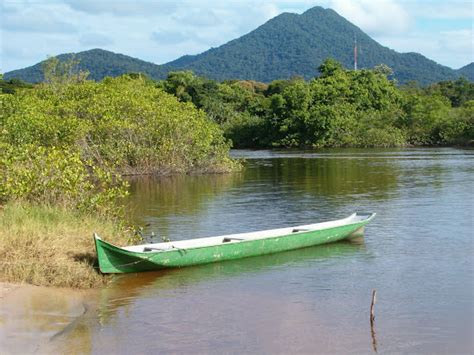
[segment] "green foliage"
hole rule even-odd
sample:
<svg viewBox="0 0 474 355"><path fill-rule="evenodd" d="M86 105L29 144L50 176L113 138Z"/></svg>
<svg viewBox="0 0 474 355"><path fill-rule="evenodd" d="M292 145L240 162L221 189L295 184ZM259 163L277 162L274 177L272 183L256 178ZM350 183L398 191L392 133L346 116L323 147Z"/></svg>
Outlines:
<svg viewBox="0 0 474 355"><path fill-rule="evenodd" d="M227 171L237 166L228 156L230 144L226 141L219 126L207 118L204 112L195 108L191 102L182 103L142 75L132 74L113 79L108 78L99 83L84 80L83 76L72 69L76 63L61 63L52 59L45 74L49 81L30 90L22 90L12 95L0 94L0 142L2 149L0 160L0 202L4 203L10 200L25 200L30 202L64 206L81 210L105 212L118 199L126 195L126 186L120 178L120 174L152 174Z"/></svg>
<svg viewBox="0 0 474 355"><path fill-rule="evenodd" d="M470 82L464 78L460 78L454 81L444 81L437 83L433 84L426 88L426 93L432 95L434 94L443 96L449 99L453 107L457 107L461 106L468 101L474 98L474 83Z"/></svg>
<svg viewBox="0 0 474 355"><path fill-rule="evenodd" d="M69 148L44 147L29 145L16 146L3 144L1 148L3 152L0 158L0 202L4 203L10 200L21 200L36 204L43 204L75 209L85 212L98 212L104 214L117 213L117 207L112 204L119 198L125 197L127 193L127 184L109 171L93 165L91 161L85 161L81 158L79 153Z"/></svg>
<svg viewBox="0 0 474 355"><path fill-rule="evenodd" d="M16 88L9 94L0 92L0 223L0 260L0 280L58 286L87 287L104 284L104 279L92 269L95 253L90 238L92 231L108 230L107 236L121 244L127 235L135 242L139 235L131 229L123 230L123 205L120 200L128 194L128 185L122 178L122 174L205 172L224 172L239 166L228 157L230 144L225 139L221 128L190 102L181 102L139 72L113 79L108 77L99 83L85 80L84 74L76 70L78 62L73 60L63 62L53 58L44 65L46 82L29 89Z"/></svg>
<svg viewBox="0 0 474 355"><path fill-rule="evenodd" d="M0 78L0 95L1 93L8 94L13 94L17 91L26 88L30 88L34 87L32 85L21 80L15 78L7 80L3 80L3 74Z"/></svg>
<svg viewBox="0 0 474 355"><path fill-rule="evenodd" d="M237 81L228 81L221 83L213 83L190 72L176 72L159 84L182 100L191 102L206 111L208 117L221 124L226 136L232 140L235 147L247 148L276 147L382 147L413 145L469 144L473 139L469 100L474 100L472 84L461 78L453 82L441 82L424 89L416 85L408 85L399 89L394 81L388 79L392 69L384 65L378 65L372 70L364 69L356 71L346 70L336 60L328 59L319 67L320 75L309 82L297 77L287 80L277 80L267 85L261 83ZM203 91L203 83L213 90Z"/></svg>
<svg viewBox="0 0 474 355"><path fill-rule="evenodd" d="M333 60L327 60L319 68L321 76L307 83L302 80L286 84L284 90L271 96L271 119L273 131L278 132L279 138L273 141L273 146L310 146L317 147L334 146L396 146L405 144L402 131L394 126L394 120L391 113L400 111L401 95L393 83L386 78L387 70L381 72L379 67L375 70L347 71L338 63Z"/></svg>
<svg viewBox="0 0 474 355"><path fill-rule="evenodd" d="M234 145L240 148L253 148L267 145L261 141L266 142L267 122L263 119L257 116L252 115L246 112L235 115L232 119L230 119L222 124L226 136L232 139Z"/></svg>
<svg viewBox="0 0 474 355"><path fill-rule="evenodd" d="M97 164L106 163L124 173L148 173L181 172L213 169L226 169L229 162L227 158L228 145L224 140L220 128L192 105L180 103L173 97L141 77L135 79L129 76L114 79L107 79L100 83L88 82L72 85L63 86L60 94L50 85L38 87L34 90L4 100L3 105L12 111L4 119L4 140L12 145L25 144L32 144L44 146L77 146L84 158L93 160Z"/></svg>
<svg viewBox="0 0 474 355"><path fill-rule="evenodd" d="M449 115L450 107L448 100L440 96L430 96L413 94L408 97L404 108L406 115L403 123L401 127L406 128L408 132L408 143L415 145L427 145L442 144L443 142L437 133L435 132L439 123Z"/></svg>
<svg viewBox="0 0 474 355"><path fill-rule="evenodd" d="M468 145L474 145L474 99L466 102L461 106L450 111L448 116L443 117L440 121L437 122L436 133L440 140L449 144Z"/></svg>
<svg viewBox="0 0 474 355"><path fill-rule="evenodd" d="M318 71L321 75L321 77L329 77L335 75L336 73L344 70L343 65L334 59L330 58L328 59L327 59L318 67Z"/></svg>

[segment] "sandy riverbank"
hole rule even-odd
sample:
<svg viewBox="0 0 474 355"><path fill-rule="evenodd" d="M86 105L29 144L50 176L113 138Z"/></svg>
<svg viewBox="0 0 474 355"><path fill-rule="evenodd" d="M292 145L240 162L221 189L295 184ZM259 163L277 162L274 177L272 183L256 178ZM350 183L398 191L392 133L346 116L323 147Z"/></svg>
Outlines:
<svg viewBox="0 0 474 355"><path fill-rule="evenodd" d="M69 289L42 287L25 284L0 283L0 354L15 354L46 353L55 348L55 342L63 334L68 331L77 319L85 314L88 308L86 300L91 291L81 291Z"/></svg>

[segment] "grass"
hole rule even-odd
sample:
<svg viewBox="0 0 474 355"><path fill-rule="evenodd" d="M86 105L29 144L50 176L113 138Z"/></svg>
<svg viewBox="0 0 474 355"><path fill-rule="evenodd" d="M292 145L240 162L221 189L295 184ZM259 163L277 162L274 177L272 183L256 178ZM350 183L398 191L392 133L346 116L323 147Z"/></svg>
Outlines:
<svg viewBox="0 0 474 355"><path fill-rule="evenodd" d="M118 244L126 244L128 237L115 220L89 215L82 215L75 212L55 207L35 206L29 204L15 203L10 203L1 207L0 214L0 281L18 283L27 283L36 285L78 288L90 288L102 286L108 282L111 278L100 274L95 266L96 260L95 248L92 235L96 232L108 240Z"/></svg>

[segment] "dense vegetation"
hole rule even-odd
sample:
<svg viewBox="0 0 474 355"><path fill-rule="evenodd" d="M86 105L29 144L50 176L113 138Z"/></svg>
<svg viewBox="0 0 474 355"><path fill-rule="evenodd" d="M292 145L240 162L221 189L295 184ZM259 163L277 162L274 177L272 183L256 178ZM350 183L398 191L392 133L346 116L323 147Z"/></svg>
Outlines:
<svg viewBox="0 0 474 355"><path fill-rule="evenodd" d="M115 187L120 179L116 174L155 174L197 171L225 171L232 164L227 157L228 146L219 127L208 119L191 104L180 103L173 97L140 76L125 76L114 79L110 78L98 83L91 81L68 83L53 81L37 87L20 91L13 95L1 95L0 140L3 150L0 162L0 200L5 201L14 198L20 198L57 203L59 199L69 200L76 205L99 205L118 193ZM54 78L62 78L55 72Z"/></svg>
<svg viewBox="0 0 474 355"><path fill-rule="evenodd" d="M26 88L31 88L34 86L31 84L23 81L19 79L17 79L3 80L3 76L0 73L0 93L13 94L19 89Z"/></svg>
<svg viewBox="0 0 474 355"><path fill-rule="evenodd" d="M191 103L182 103L141 75L127 75L98 82L85 80L87 73L76 69L74 61L64 62L51 58L44 66L45 83L30 87L20 82L6 82L7 93L0 92L0 203L0 280L64 286L87 287L104 283L91 267L95 254L91 236L93 231L104 233L112 241L122 243L126 235L133 237L133 233L124 231L121 200L128 192L128 186L121 176L125 174L158 174L200 172L223 172L235 168L235 163L228 158L229 146L220 127L209 119Z"/></svg>
<svg viewBox="0 0 474 355"><path fill-rule="evenodd" d="M346 70L335 60L327 60L319 68L320 76L309 81L297 77L289 80L277 80L267 84L251 81L227 81L220 83L197 76L190 72L174 72L158 85L184 102L192 102L207 112L208 116L220 124L223 128L227 137L233 141L235 147L263 148L268 147L378 147L417 145L471 144L474 139L474 84L462 78L455 81L445 81L423 88L411 84L400 88L387 78L392 73L389 67L381 65L371 70Z"/></svg>
<svg viewBox="0 0 474 355"><path fill-rule="evenodd" d="M98 49L77 53L76 58L80 59L80 69L89 71L91 80L101 80L107 76L113 77L132 72L140 72L155 80L164 79L169 71L191 70L198 74L217 80L241 79L268 82L279 79L288 79L296 75L303 76L307 81L318 75L317 68L328 58L335 58L347 68L353 68L353 56L354 38L357 39L359 51L359 68L371 68L382 63L393 68L393 75L402 85L413 79L423 85L444 80L452 80L462 75L474 81L474 73L472 65L462 68L458 71L438 64L417 53L399 53L379 44L358 28L332 10L315 7L300 15L288 13L279 15L246 35L200 54L191 56L185 56L164 65L157 65L134 58ZM7 79L17 78L29 82L39 82L43 80L42 62L30 67L4 74ZM58 56L59 60L69 60L71 53Z"/></svg>

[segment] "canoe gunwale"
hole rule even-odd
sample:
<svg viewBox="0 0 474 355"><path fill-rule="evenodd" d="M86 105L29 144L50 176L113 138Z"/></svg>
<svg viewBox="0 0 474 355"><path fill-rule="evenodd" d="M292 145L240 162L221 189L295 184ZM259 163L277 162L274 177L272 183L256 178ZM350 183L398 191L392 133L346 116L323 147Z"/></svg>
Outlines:
<svg viewBox="0 0 474 355"><path fill-rule="evenodd" d="M292 233L266 237L262 238L248 239L234 240L231 242L223 242L210 245L193 246L186 248L179 248L171 245L170 249L162 250L138 251L134 251L123 248L102 240L98 234L94 232L94 237L96 248L97 250L100 244L104 247L129 256L140 257L145 259L146 256L178 252L185 252L188 250L196 250L223 245L232 245L253 242L257 240L272 240L272 239L288 237L325 230L325 231L343 227L348 227L352 225L359 225L362 227L375 217L376 213L355 213L347 218L349 218L354 215L367 216L367 218L342 225L318 229L313 229L297 231ZM207 238L194 238L194 240ZM227 236L215 236L224 238ZM299 226L293 227L298 229ZM151 243L154 244L161 244L159 243Z"/></svg>

